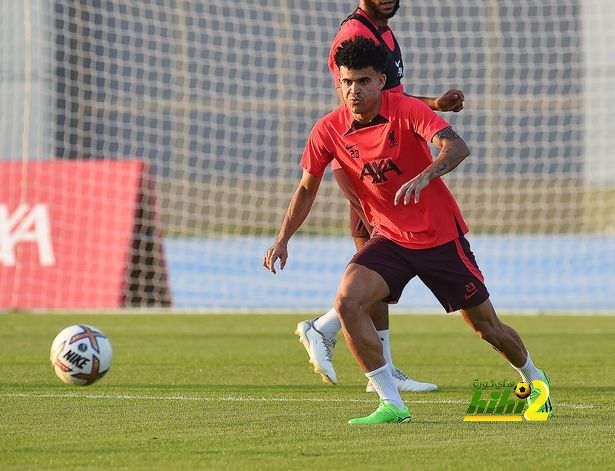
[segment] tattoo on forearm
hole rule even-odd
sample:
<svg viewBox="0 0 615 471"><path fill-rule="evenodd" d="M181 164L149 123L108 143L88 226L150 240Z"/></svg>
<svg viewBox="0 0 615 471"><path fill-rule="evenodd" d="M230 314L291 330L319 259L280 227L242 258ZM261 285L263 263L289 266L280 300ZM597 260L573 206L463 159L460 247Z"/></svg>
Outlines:
<svg viewBox="0 0 615 471"><path fill-rule="evenodd" d="M443 162L443 163L436 167L435 170L435 175L439 176L448 168L448 164L445 162Z"/></svg>
<svg viewBox="0 0 615 471"><path fill-rule="evenodd" d="M450 126L446 128L437 133L436 134L440 140L449 139L457 139L461 137L459 136Z"/></svg>

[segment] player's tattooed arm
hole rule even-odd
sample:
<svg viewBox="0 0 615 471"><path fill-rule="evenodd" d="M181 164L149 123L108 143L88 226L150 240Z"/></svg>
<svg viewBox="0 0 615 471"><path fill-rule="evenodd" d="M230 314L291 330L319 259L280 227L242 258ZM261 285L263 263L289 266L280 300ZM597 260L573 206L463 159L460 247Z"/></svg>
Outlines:
<svg viewBox="0 0 615 471"><path fill-rule="evenodd" d="M447 162L443 162L443 163L434 169L434 173L436 176L440 176L443 175L448 167L448 163Z"/></svg>
<svg viewBox="0 0 615 471"><path fill-rule="evenodd" d="M442 140L445 139L458 139L461 137L449 126L435 134L433 138L432 137L432 142L434 142L434 139Z"/></svg>
<svg viewBox="0 0 615 471"><path fill-rule="evenodd" d="M445 140L461 140L460 136L449 126L440 131L433 136L432 141L435 145L441 149L443 149ZM449 161L449 159L445 159L433 169L433 174L432 178L444 175L454 168L449 168L452 162ZM454 143L452 143L454 148L455 147Z"/></svg>
<svg viewBox="0 0 615 471"><path fill-rule="evenodd" d="M394 202L396 205L402 202L406 205L412 200L418 204L420 193L429 183L432 179L446 174L455 169L470 153L469 149L463 140L450 126L435 134L431 141L441 150L438 156L426 169L411 180L402 185L395 195Z"/></svg>
<svg viewBox="0 0 615 471"><path fill-rule="evenodd" d="M441 149L440 155L443 157L447 157L451 150L455 151L456 150L460 153L467 149L467 147L459 135L449 126L440 131L433 136L432 141L435 145ZM455 158L443 158L441 162L433 169L433 174L432 178L444 175L455 168L461 161L457 162ZM453 152L453 156L457 154L457 152ZM440 161L442 159L438 158L436 162ZM442 156L443 151L446 155Z"/></svg>

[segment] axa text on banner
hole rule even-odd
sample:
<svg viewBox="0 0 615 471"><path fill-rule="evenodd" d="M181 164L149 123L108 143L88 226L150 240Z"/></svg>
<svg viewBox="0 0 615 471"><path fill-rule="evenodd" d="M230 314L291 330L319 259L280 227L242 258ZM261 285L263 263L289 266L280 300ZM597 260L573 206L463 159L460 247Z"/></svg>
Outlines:
<svg viewBox="0 0 615 471"><path fill-rule="evenodd" d="M144 225L135 219L141 214L143 201L156 201L151 197L143 198L143 188L151 185L148 165L138 160L85 160L73 161L9 162L0 162L0 309L58 308L87 308L100 309L121 307L128 296L130 264L137 228ZM160 269L166 271L161 242L155 246L160 252L156 258L161 260ZM171 304L168 295L161 304ZM166 272L158 278L166 283ZM160 224L156 216L150 224ZM148 209L147 214L155 214L154 210ZM160 235L158 226L154 234Z"/></svg>

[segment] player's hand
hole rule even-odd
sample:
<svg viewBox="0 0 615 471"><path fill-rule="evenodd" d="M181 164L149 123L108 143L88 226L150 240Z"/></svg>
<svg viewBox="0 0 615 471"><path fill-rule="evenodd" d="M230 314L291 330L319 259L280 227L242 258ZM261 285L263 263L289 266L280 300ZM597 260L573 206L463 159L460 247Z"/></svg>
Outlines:
<svg viewBox="0 0 615 471"><path fill-rule="evenodd" d="M263 257L263 266L274 274L276 274L275 266L275 262L279 259L281 264L279 264L280 270L283 270L285 266L288 257L287 244L282 242L277 241L270 249L268 249L265 253Z"/></svg>
<svg viewBox="0 0 615 471"><path fill-rule="evenodd" d="M464 96L461 90L454 89L450 89L442 95L436 99L436 105L438 111L446 112L450 111L454 112L458 112L462 110L464 105Z"/></svg>
<svg viewBox="0 0 615 471"><path fill-rule="evenodd" d="M414 195L414 203L419 203L419 198L420 192L429 184L430 180L428 176L419 174L416 177L402 185L396 193L394 200L394 204L398 205L401 200L404 205L408 205L412 198L413 193Z"/></svg>

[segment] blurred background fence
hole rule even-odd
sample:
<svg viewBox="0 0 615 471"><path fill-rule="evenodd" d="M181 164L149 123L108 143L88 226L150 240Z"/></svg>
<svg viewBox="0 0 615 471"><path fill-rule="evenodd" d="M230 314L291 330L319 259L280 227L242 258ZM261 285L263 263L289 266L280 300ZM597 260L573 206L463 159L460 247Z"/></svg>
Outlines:
<svg viewBox="0 0 615 471"><path fill-rule="evenodd" d="M0 161L22 161L24 174L10 183L21 189L30 162L62 160L142 160L150 164L162 230L168 275L153 274L148 281L153 294L148 299L126 296L126 305L167 305L166 282L170 284L174 307L190 309L327 309L353 247L347 228L347 203L328 174L311 216L291 250L288 269L275 279L260 268L260 259L277 231L300 172L298 162L312 124L338 104L327 60L329 47L341 20L357 6L355 1L243 0L220 2L188 0L22 0L0 0ZM459 202L472 231L469 236L497 308L508 310L613 310L610 290L615 284L615 134L610 128L614 118L610 98L615 72L615 4L610 0L513 0L403 1L391 25L402 47L406 73L404 83L407 93L436 96L451 87L463 89L467 100L463 113L444 115L472 148L472 156L446 180ZM414 281L400 303L400 310L439 309L420 284ZM0 220L6 252L14 208L6 203L5 218ZM150 243L142 239L132 244L132 259ZM3 291L15 289L14 280L0 274ZM125 282L124 290L138 290L139 278ZM53 187L48 192L73 192L79 189ZM92 286L106 283L104 279L91 280Z"/></svg>

